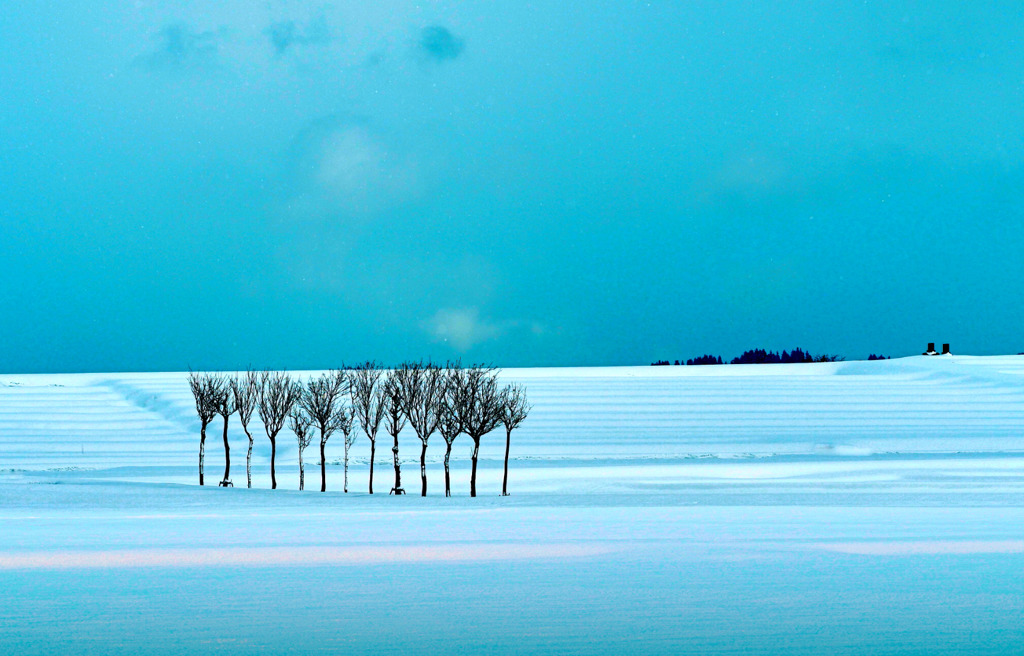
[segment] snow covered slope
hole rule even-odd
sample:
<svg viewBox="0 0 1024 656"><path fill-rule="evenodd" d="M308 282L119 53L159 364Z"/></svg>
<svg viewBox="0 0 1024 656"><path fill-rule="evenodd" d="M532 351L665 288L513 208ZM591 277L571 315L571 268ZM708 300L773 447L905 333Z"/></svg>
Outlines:
<svg viewBox="0 0 1024 656"><path fill-rule="evenodd" d="M992 358L906 358L902 360L821 364L506 370L503 379L524 383L534 408L527 422L515 434L515 457L523 459L638 459L781 454L838 454L1020 451L1024 411L1024 356ZM198 427L185 373L162 374L70 375L0 375L0 467L10 469L190 465L197 449ZM484 442L483 458L500 458L503 439L497 432ZM218 419L211 427L208 450L215 471L220 428ZM244 448L245 439L236 418L229 426L233 450ZM257 454L262 459L269 455L269 447L256 418ZM294 456L290 433L283 435L284 460ZM366 459L370 451L362 439L353 456ZM391 454L377 455L386 463Z"/></svg>
<svg viewBox="0 0 1024 656"><path fill-rule="evenodd" d="M499 497L504 435L496 433L483 440L479 499L468 499L468 439L457 441L452 499L442 496L441 439L430 441L430 497L366 495L368 445L357 442L348 495L340 492L342 444L336 437L328 446L328 493L319 493L315 453L307 453L307 491L298 493L294 440L283 431L278 452L279 491L267 490L269 445L257 423L253 490L197 487L198 426L184 374L0 375L0 654L310 653L497 654L1011 654L1024 644L1024 407L1024 357L912 357L893 361L782 365L507 370L503 376L524 383L535 410L513 437L510 497ZM224 466L218 420L207 438L207 481L217 481ZM402 435L405 488L418 490L418 440ZM234 481L244 483L245 439L234 418L230 425ZM377 490L388 490L393 473L386 436L378 445Z"/></svg>

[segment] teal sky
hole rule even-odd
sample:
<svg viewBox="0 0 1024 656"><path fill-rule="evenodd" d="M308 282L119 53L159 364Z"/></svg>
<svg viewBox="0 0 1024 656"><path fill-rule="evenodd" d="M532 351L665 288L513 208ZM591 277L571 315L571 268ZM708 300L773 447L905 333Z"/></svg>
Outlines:
<svg viewBox="0 0 1024 656"><path fill-rule="evenodd" d="M359 359L460 358L505 366L623 364L796 346L853 357L919 353L928 341L952 343L954 353L1024 352L1024 41L1024 15L1017 2L479 2L102 2L8 2L0 21L0 367L7 372L269 367L321 368Z"/></svg>

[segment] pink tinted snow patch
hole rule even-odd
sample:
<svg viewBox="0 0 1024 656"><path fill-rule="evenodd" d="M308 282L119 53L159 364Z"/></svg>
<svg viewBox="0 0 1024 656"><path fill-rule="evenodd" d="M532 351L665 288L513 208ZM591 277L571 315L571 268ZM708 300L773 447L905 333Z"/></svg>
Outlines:
<svg viewBox="0 0 1024 656"><path fill-rule="evenodd" d="M608 546L577 544L525 545L478 544L458 544L410 546L377 546L265 548L156 549L88 551L47 551L0 553L0 570L165 567L242 566L294 566L332 564L336 565L431 562L470 562L584 557L608 553L613 550Z"/></svg>
<svg viewBox="0 0 1024 656"><path fill-rule="evenodd" d="M813 545L819 549L839 553L859 555L892 556L911 555L948 555L1024 553L1024 540L982 541L963 540L965 541L901 541L828 543Z"/></svg>

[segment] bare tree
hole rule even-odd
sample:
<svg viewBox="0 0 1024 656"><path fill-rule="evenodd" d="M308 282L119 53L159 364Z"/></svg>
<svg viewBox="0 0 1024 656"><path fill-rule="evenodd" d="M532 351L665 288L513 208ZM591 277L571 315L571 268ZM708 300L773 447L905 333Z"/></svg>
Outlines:
<svg viewBox="0 0 1024 656"><path fill-rule="evenodd" d="M229 417L236 411L236 407L233 393L231 387L231 379L222 376L215 402L217 413L223 417L223 439L225 455L225 470L223 478L218 486L224 487L233 486L230 477L230 448L228 438L228 433Z"/></svg>
<svg viewBox="0 0 1024 656"><path fill-rule="evenodd" d="M314 429L312 419L303 408L296 405L292 407L289 413L289 426L295 434L297 439L299 468L300 472L299 489L300 491L304 490L304 471L303 454L304 450L310 443Z"/></svg>
<svg viewBox="0 0 1024 656"><path fill-rule="evenodd" d="M463 419L459 412L460 401L466 390L466 377L459 363L449 363L445 370L445 388L440 403L437 428L438 432L446 442L446 451L444 459L445 477L445 496L450 497L450 473L449 462L454 440L463 430Z"/></svg>
<svg viewBox="0 0 1024 656"><path fill-rule="evenodd" d="M248 427L259 397L260 383L259 374L250 368L244 375L231 379L230 383L235 405L244 431L248 439L248 446L246 462L247 487L252 488L251 475L251 461L253 445L253 437Z"/></svg>
<svg viewBox="0 0 1024 656"><path fill-rule="evenodd" d="M352 406L348 406L342 409L339 424L339 429L342 433L344 438L344 483L343 492L348 493L348 474L349 452L357 437L355 429L355 408Z"/></svg>
<svg viewBox="0 0 1024 656"><path fill-rule="evenodd" d="M502 489L502 496L507 496L508 466L511 432L523 422L529 414L531 407L526 398L525 388L516 384L510 384L501 391L501 420L506 430L506 445L504 463L504 471Z"/></svg>
<svg viewBox="0 0 1024 656"><path fill-rule="evenodd" d="M195 400L196 408L201 424L199 459L199 484L204 486L204 464L206 429L218 413L217 400L220 394L220 389L223 384L220 377L209 373L189 372L189 384Z"/></svg>
<svg viewBox="0 0 1024 656"><path fill-rule="evenodd" d="M257 410L264 425L267 436L272 445L271 466L272 490L277 488L275 467L276 453L276 437L283 427L288 414L300 396L302 387L297 383L293 382L287 372L276 372L264 371L261 375L260 393Z"/></svg>
<svg viewBox="0 0 1024 656"><path fill-rule="evenodd" d="M320 436L321 492L326 491L326 467L325 448L328 440L339 427L344 419L344 396L348 390L348 377L343 369L324 373L319 377L308 382L301 396L299 402L319 428Z"/></svg>
<svg viewBox="0 0 1024 656"><path fill-rule="evenodd" d="M477 367L465 369L466 383L466 392L460 400L459 409L465 431L475 443L472 453L471 485L470 496L476 497L476 478L479 447L481 437L495 429L501 422L502 413L501 394L497 387L496 370L490 367Z"/></svg>
<svg viewBox="0 0 1024 656"><path fill-rule="evenodd" d="M438 412L444 389L444 370L430 363L403 363L397 371L397 378L401 392L402 406L409 423L421 441L420 469L421 473L421 496L427 496L427 481L425 463L425 458L429 437L437 430Z"/></svg>
<svg viewBox="0 0 1024 656"><path fill-rule="evenodd" d="M387 431L393 438L393 445L392 449L395 473L395 482L391 492L397 495L406 493L401 485L401 477L399 455L398 436L405 425L406 419L402 405L402 398L400 385L398 384L396 370L390 370L384 379L383 386L383 396L382 400L385 407L385 426Z"/></svg>
<svg viewBox="0 0 1024 656"><path fill-rule="evenodd" d="M373 484L375 449L375 440L386 411L383 394L384 386L381 380L384 373L376 362L369 361L350 371L350 389L352 405L357 419L371 446L371 450L369 478L369 494L373 494Z"/></svg>

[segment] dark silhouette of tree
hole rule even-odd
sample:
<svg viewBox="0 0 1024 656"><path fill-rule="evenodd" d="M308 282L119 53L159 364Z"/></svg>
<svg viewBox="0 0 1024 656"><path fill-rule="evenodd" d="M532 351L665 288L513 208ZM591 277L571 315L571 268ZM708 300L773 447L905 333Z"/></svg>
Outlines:
<svg viewBox="0 0 1024 656"><path fill-rule="evenodd" d="M690 366L697 365L710 365L723 364L722 358L720 356L704 355L699 357L686 360L686 365Z"/></svg>
<svg viewBox="0 0 1024 656"><path fill-rule="evenodd" d="M451 496L450 487L450 456L454 440L463 430L462 417L459 412L460 400L466 392L466 377L460 363L450 363L446 366L444 392L441 398L438 414L437 430L446 443L446 451L444 459L445 479L445 497Z"/></svg>
<svg viewBox="0 0 1024 656"><path fill-rule="evenodd" d="M298 402L319 428L320 438L321 492L326 491L326 465L325 448L328 440L341 426L345 416L344 398L348 391L349 380L344 369L325 373L307 383Z"/></svg>
<svg viewBox="0 0 1024 656"><path fill-rule="evenodd" d="M753 364L776 363L780 361L779 355L773 353L769 353L762 349L752 349L745 352L731 361L732 364Z"/></svg>
<svg viewBox="0 0 1024 656"><path fill-rule="evenodd" d="M781 354L760 349L749 350L732 360L732 364L759 364L792 363L833 362L842 360L842 356L825 354L815 356L800 348L796 348L789 352L784 350Z"/></svg>
<svg viewBox="0 0 1024 656"><path fill-rule="evenodd" d="M373 494L373 484L375 449L375 440L386 410L384 399L384 385L382 381L383 371L376 362L368 361L350 371L350 393L352 405L357 419L371 446L371 450L369 478L369 494Z"/></svg>
<svg viewBox="0 0 1024 656"><path fill-rule="evenodd" d="M314 428L312 419L304 409L298 405L294 405L289 413L289 426L296 436L298 448L298 458L300 475L299 486L300 491L304 490L304 470L303 453L306 447L310 444Z"/></svg>
<svg viewBox="0 0 1024 656"><path fill-rule="evenodd" d="M204 464L206 429L218 413L217 402L221 394L221 389L224 385L222 377L212 374L189 371L189 384L195 400L196 408L201 424L199 459L199 484L204 486Z"/></svg>
<svg viewBox="0 0 1024 656"><path fill-rule="evenodd" d="M476 497L476 476L480 439L501 424L502 412L501 394L497 387L496 370L491 367L476 366L465 369L466 381L466 392L460 400L459 412L462 418L465 433L473 440L472 462L470 488L470 497Z"/></svg>
<svg viewBox="0 0 1024 656"><path fill-rule="evenodd" d="M846 358L838 355L824 354L813 356L811 361L816 362L833 362L842 361Z"/></svg>
<svg viewBox="0 0 1024 656"><path fill-rule="evenodd" d="M420 468L421 472L421 496L427 496L427 481L425 465L425 458L429 437L436 431L440 401L444 390L444 370L430 363L403 363L397 371L397 379L401 395L402 407L410 425L421 442Z"/></svg>
<svg viewBox="0 0 1024 656"><path fill-rule="evenodd" d="M225 455L225 470L223 478L219 485L223 487L231 485L230 476L230 449L228 437L228 433L229 417L236 411L236 407L233 393L231 388L230 379L226 378L221 378L221 383L215 401L217 412L223 419L223 440Z"/></svg>
<svg viewBox="0 0 1024 656"><path fill-rule="evenodd" d="M384 379L383 386L383 402L385 406L385 429L393 439L393 445L392 449L395 473L395 482L391 492L397 495L406 493L401 485L401 479L398 435L405 426L406 420L402 404L401 388L397 380L397 374L396 370L390 370Z"/></svg>
<svg viewBox="0 0 1024 656"><path fill-rule="evenodd" d="M253 437L248 427L259 397L260 389L260 381L258 373L250 369L244 375L230 379L230 386L239 417L239 420L248 439L248 446L246 462L247 487L251 489L251 461L253 445Z"/></svg>
<svg viewBox="0 0 1024 656"><path fill-rule="evenodd" d="M518 427L526 418L532 408L526 398L525 390L522 386L515 384L510 384L503 389L501 395L501 421L504 425L506 430L506 445L504 463L504 471L502 489L502 496L508 496L507 488L508 474L508 464L510 445L510 437L512 430Z"/></svg>
<svg viewBox="0 0 1024 656"><path fill-rule="evenodd" d="M888 356L880 355L870 354L867 359L870 361L878 360L882 360L889 359Z"/></svg>
<svg viewBox="0 0 1024 656"><path fill-rule="evenodd" d="M302 389L301 385L292 381L289 375L285 372L277 372L263 371L261 377L260 393L257 409L272 447L271 462L272 490L277 488L275 467L276 455L276 437L283 427L289 413L301 395Z"/></svg>

